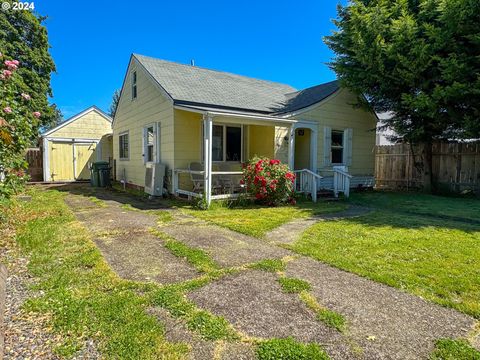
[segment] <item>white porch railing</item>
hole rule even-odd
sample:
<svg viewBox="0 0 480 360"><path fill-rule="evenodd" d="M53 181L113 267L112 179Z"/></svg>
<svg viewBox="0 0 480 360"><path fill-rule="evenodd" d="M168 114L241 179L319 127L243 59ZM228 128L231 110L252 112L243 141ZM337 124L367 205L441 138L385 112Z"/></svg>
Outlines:
<svg viewBox="0 0 480 360"><path fill-rule="evenodd" d="M323 177L315 173L308 169L304 169L300 170L295 170L296 177L295 184L297 192L300 192L306 194L311 194L312 201L315 202L317 201L317 180L321 180Z"/></svg>
<svg viewBox="0 0 480 360"><path fill-rule="evenodd" d="M173 192L175 196L180 194L192 197L201 198L205 196L205 192L206 182L204 178L205 172L187 169L174 169L173 174ZM211 191L210 191L212 200L227 199L237 198L244 192L241 186L236 186L234 178L244 174L240 171L212 171L211 173L213 178ZM189 174L189 178L188 182L194 186L192 190L181 189L179 185L179 175L183 173ZM231 181L227 181L225 177L232 177ZM223 178L216 180L214 176ZM238 192L239 188L243 191Z"/></svg>
<svg viewBox="0 0 480 360"><path fill-rule="evenodd" d="M338 167L334 166L332 172L333 170L333 191L336 198L341 191L345 196L345 197L349 197L350 187L350 179L353 177L346 170L344 167Z"/></svg>

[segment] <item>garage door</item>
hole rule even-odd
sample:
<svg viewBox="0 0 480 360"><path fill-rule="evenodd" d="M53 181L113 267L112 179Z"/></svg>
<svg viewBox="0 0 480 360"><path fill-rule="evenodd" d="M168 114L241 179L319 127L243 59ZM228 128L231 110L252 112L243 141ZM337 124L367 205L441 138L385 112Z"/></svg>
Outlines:
<svg viewBox="0 0 480 360"><path fill-rule="evenodd" d="M76 180L85 180L90 179L90 173L89 166L92 162L96 161L95 155L96 145L94 142L89 144L75 144L75 172Z"/></svg>
<svg viewBox="0 0 480 360"><path fill-rule="evenodd" d="M90 175L88 167L89 163L95 161L95 153L96 143L84 143L60 142L50 141L49 155L51 181L62 181L85 180L90 178Z"/></svg>

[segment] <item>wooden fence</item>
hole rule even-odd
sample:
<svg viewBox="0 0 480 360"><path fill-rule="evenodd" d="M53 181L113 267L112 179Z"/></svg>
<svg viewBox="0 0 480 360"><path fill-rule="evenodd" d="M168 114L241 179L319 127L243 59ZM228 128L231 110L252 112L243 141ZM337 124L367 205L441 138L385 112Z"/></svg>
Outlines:
<svg viewBox="0 0 480 360"><path fill-rule="evenodd" d="M30 181L43 181L43 160L42 153L40 148L28 148L26 154L26 160L28 164L28 168L27 172L30 177Z"/></svg>
<svg viewBox="0 0 480 360"><path fill-rule="evenodd" d="M460 192L466 190L480 191L480 141L470 143L437 143L433 144L432 168L432 179L440 191ZM376 153L375 175L377 188L401 189L418 188L423 187L422 168L423 147L406 144L397 144L389 146L377 146Z"/></svg>

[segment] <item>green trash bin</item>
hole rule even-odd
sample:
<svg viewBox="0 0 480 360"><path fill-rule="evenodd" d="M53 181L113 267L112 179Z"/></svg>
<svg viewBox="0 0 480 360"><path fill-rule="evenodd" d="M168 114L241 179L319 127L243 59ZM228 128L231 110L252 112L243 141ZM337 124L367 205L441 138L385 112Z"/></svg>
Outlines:
<svg viewBox="0 0 480 360"><path fill-rule="evenodd" d="M91 171L91 185L94 187L105 187L110 185L110 170L109 163L105 161L97 161L92 164Z"/></svg>

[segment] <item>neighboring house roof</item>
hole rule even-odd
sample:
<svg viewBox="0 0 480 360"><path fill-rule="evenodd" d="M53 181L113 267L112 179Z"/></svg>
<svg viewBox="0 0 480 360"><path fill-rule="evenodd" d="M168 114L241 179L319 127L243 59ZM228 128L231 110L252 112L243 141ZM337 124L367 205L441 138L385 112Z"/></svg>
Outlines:
<svg viewBox="0 0 480 360"><path fill-rule="evenodd" d="M172 99L176 105L193 106L268 114L291 112L309 106L322 100L333 93L338 89L338 83L334 81L299 91L289 85L246 77L230 73L212 70L194 66L180 64L136 54L132 54L138 61Z"/></svg>
<svg viewBox="0 0 480 360"><path fill-rule="evenodd" d="M64 121L55 127L48 130L40 136L44 137L49 135L64 127L92 111L96 112L100 115L104 117L107 121L112 122L112 118L95 105L94 105Z"/></svg>

